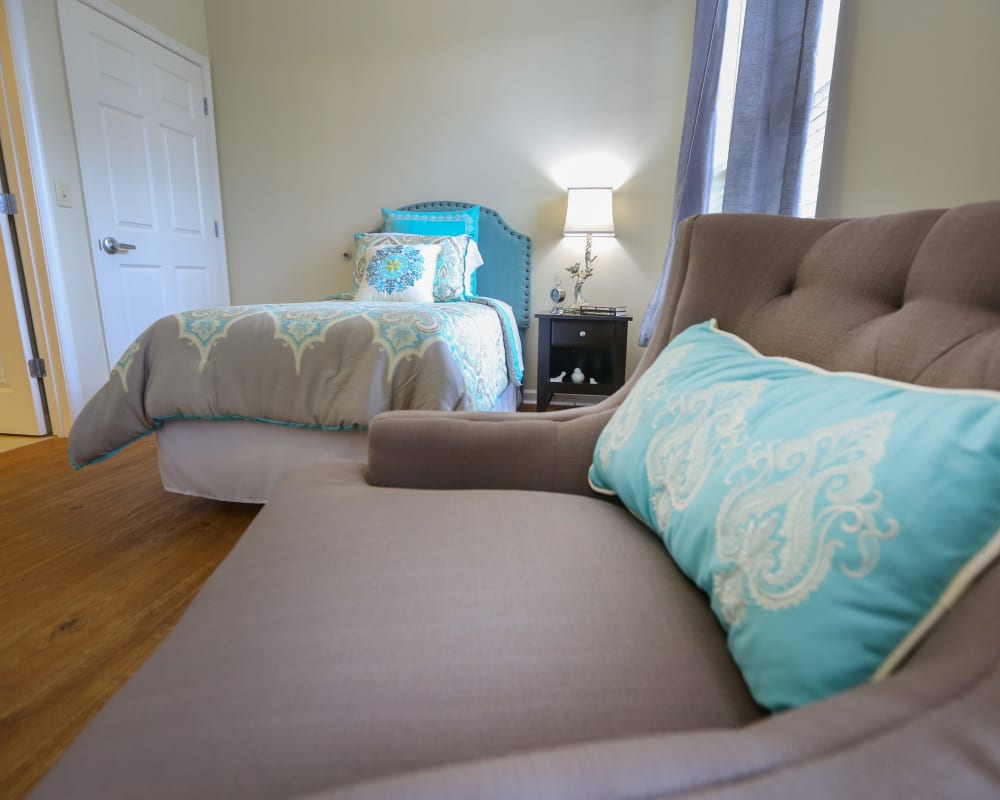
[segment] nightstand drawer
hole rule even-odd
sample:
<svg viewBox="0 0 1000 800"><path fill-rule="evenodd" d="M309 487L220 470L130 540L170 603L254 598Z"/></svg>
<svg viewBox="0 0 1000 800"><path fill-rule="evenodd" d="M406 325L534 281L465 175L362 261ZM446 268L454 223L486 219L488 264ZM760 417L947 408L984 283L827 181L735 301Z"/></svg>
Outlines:
<svg viewBox="0 0 1000 800"><path fill-rule="evenodd" d="M616 326L603 321L577 320L553 320L551 327L551 345L559 347L609 347L613 345Z"/></svg>

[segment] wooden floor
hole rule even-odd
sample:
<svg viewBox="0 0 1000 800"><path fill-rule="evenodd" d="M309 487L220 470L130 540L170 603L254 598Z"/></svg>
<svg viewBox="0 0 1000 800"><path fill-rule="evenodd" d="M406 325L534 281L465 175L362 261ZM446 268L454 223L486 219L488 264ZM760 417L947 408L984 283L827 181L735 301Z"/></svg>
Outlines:
<svg viewBox="0 0 1000 800"><path fill-rule="evenodd" d="M156 466L155 436L132 445L109 461L75 473L68 464L65 439L52 439L0 454L0 798L21 798L46 771L94 713L139 666L171 628L204 581L234 545L259 508L169 494L162 489Z"/></svg>

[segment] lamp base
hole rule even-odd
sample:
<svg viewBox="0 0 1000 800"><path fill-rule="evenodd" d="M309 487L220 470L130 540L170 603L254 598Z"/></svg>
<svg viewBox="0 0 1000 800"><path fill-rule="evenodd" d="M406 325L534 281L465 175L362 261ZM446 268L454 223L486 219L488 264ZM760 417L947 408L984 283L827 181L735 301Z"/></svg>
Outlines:
<svg viewBox="0 0 1000 800"><path fill-rule="evenodd" d="M579 261L571 267L566 269L574 279L573 304L568 310L577 314L581 307L587 304L582 295L583 284L594 273L593 262L596 261L596 256L592 256L592 235L588 233L586 238L586 242L584 262L585 267L581 270Z"/></svg>

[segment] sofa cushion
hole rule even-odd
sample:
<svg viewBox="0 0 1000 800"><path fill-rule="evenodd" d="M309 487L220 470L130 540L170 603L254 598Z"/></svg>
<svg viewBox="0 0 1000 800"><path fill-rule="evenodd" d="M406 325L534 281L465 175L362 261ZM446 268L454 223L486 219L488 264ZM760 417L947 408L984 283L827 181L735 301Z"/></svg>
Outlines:
<svg viewBox="0 0 1000 800"><path fill-rule="evenodd" d="M39 788L39 797L284 797L413 769L552 746L673 731L736 727L761 716L726 649L724 634L700 593L676 568L655 536L618 505L599 499L535 492L414 491L371 487L344 479L344 467L335 463L313 466L286 481L205 586L171 635L85 731Z"/></svg>
<svg viewBox="0 0 1000 800"><path fill-rule="evenodd" d="M678 800L854 800L858 798L884 800L996 800L1000 793L1000 626L990 624L1000 603L1000 573L995 570L976 584L929 639L942 647L923 646L909 666L883 683L867 685L815 704L771 716L737 730L678 733L584 744L414 773L323 794L324 800L453 800L521 800L528 797L555 800L663 799Z"/></svg>
<svg viewBox="0 0 1000 800"><path fill-rule="evenodd" d="M711 596L713 607L728 631L730 646L758 702L774 711L801 705L892 672L1000 550L1000 392L928 389L867 376L830 372L787 359L762 357L741 339L704 322L678 335L638 383L599 438L590 477L596 489L617 492L628 507L659 532L681 567Z"/></svg>

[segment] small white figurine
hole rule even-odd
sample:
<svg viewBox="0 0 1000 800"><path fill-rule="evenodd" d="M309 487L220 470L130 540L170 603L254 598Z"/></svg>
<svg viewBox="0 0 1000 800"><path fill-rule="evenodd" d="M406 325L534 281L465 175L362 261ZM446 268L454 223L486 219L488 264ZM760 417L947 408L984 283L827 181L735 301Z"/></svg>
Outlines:
<svg viewBox="0 0 1000 800"><path fill-rule="evenodd" d="M574 369L574 370L571 376L571 379L574 383L579 384L584 382L585 378L584 374L581 369L578 367Z"/></svg>
<svg viewBox="0 0 1000 800"><path fill-rule="evenodd" d="M597 385L598 382L594 377L590 378L589 383L592 385Z"/></svg>
<svg viewBox="0 0 1000 800"><path fill-rule="evenodd" d="M564 369L557 377L550 378L550 382L559 383L563 382L566 373Z"/></svg>

